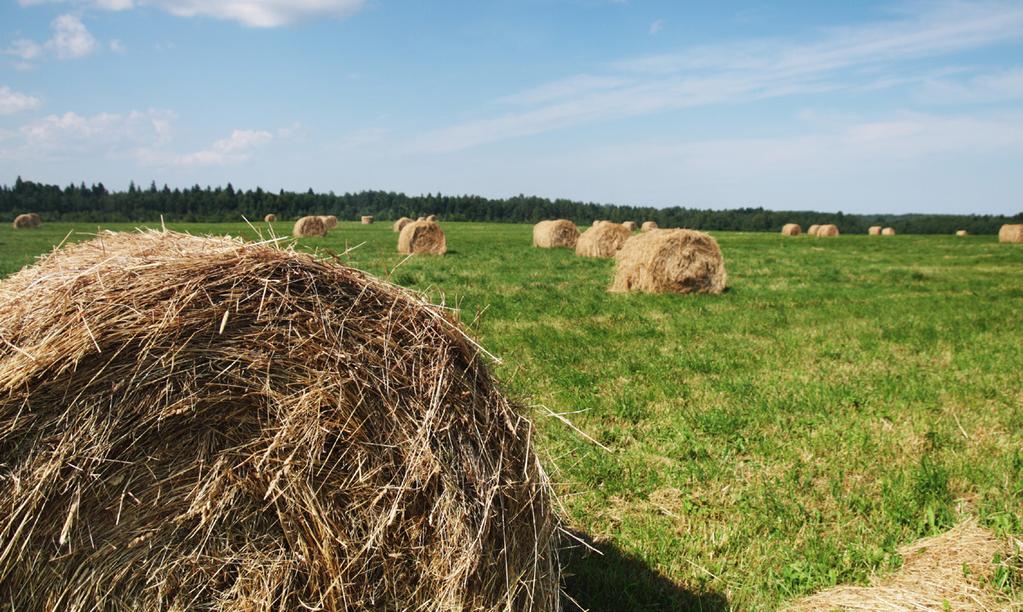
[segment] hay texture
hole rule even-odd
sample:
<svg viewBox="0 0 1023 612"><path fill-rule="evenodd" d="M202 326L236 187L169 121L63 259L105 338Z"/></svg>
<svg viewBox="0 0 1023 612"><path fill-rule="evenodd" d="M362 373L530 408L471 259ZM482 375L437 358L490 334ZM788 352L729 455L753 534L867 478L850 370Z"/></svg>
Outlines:
<svg viewBox="0 0 1023 612"><path fill-rule="evenodd" d="M720 293L724 291L727 279L723 258L717 242L708 234L692 230L680 229L666 229L641 234L629 239L616 256L616 271L610 290L614 292L637 291L651 293Z"/></svg>
<svg viewBox="0 0 1023 612"><path fill-rule="evenodd" d="M413 221L407 217L401 217L393 223L392 227L392 231L399 232L403 229L405 225Z"/></svg>
<svg viewBox="0 0 1023 612"><path fill-rule="evenodd" d="M637 230L637 224L633 221L627 221L622 223L623 227L633 232Z"/></svg>
<svg viewBox="0 0 1023 612"><path fill-rule="evenodd" d="M575 248L580 232L573 222L564 219L540 221L533 227L533 246L541 248Z"/></svg>
<svg viewBox="0 0 1023 612"><path fill-rule="evenodd" d="M632 237L632 232L620 224L606 221L601 221L581 234L576 244L576 254L580 256L609 258L614 256L622 247L626 240Z"/></svg>
<svg viewBox="0 0 1023 612"><path fill-rule="evenodd" d="M329 231L330 230L336 228L338 224L338 220L336 216L332 215L327 215L325 216L319 216L324 225L325 229Z"/></svg>
<svg viewBox="0 0 1023 612"><path fill-rule="evenodd" d="M277 221L277 218L275 214L266 214L264 218L264 222L268 223L272 223Z"/></svg>
<svg viewBox="0 0 1023 612"><path fill-rule="evenodd" d="M839 236L839 230L836 225L830 224L818 226L817 232L813 235L820 237L832 237Z"/></svg>
<svg viewBox="0 0 1023 612"><path fill-rule="evenodd" d="M790 223L784 225L781 231L781 234L787 236L799 236L802 232L801 225Z"/></svg>
<svg viewBox="0 0 1023 612"><path fill-rule="evenodd" d="M801 600L787 609L793 612L848 610L920 611L925 610L999 610L1016 609L990 581L998 566L994 561L996 555L1007 556L1013 552L1007 542L997 540L992 533L980 527L971 519L945 533L918 541L899 550L904 562L900 570L888 578L874 580L871 586L838 586Z"/></svg>
<svg viewBox="0 0 1023 612"><path fill-rule="evenodd" d="M431 214L424 219L427 221L434 222L434 223L438 222L438 217L435 215Z"/></svg>
<svg viewBox="0 0 1023 612"><path fill-rule="evenodd" d="M361 224L366 224L366 225L375 223L374 222L374 217L372 216L367 215L365 216L361 216Z"/></svg>
<svg viewBox="0 0 1023 612"><path fill-rule="evenodd" d="M1006 224L1001 226L999 233L999 242L1004 243L1023 243L1023 224Z"/></svg>
<svg viewBox="0 0 1023 612"><path fill-rule="evenodd" d="M894 228L890 227L886 227L881 231L881 235L886 236L892 236L896 235L896 231Z"/></svg>
<svg viewBox="0 0 1023 612"><path fill-rule="evenodd" d="M321 237L326 235L327 230L322 217L316 216L306 216L297 220L293 228L293 237Z"/></svg>
<svg viewBox="0 0 1023 612"><path fill-rule="evenodd" d="M436 222L425 220L408 223L401 231L399 235L397 248L399 253L410 254L431 254L442 255L447 251L445 234Z"/></svg>
<svg viewBox="0 0 1023 612"><path fill-rule="evenodd" d="M641 231L646 232L656 229L658 229L658 224L653 221L645 221L641 227Z"/></svg>
<svg viewBox="0 0 1023 612"><path fill-rule="evenodd" d="M878 236L882 234L882 226L872 226L868 228L868 235L873 236Z"/></svg>
<svg viewBox="0 0 1023 612"><path fill-rule="evenodd" d="M957 230L955 233L956 236L961 237L968 236L969 232L966 230Z"/></svg>
<svg viewBox="0 0 1023 612"><path fill-rule="evenodd" d="M820 227L820 225L814 224L810 225L806 233L810 236L816 236L818 231Z"/></svg>
<svg viewBox="0 0 1023 612"><path fill-rule="evenodd" d="M31 229L41 226L41 218L38 214L32 213L20 214L16 216L12 224L13 229Z"/></svg>
<svg viewBox="0 0 1023 612"><path fill-rule="evenodd" d="M533 426L501 395L475 344L447 314L406 291L346 267L288 250L231 239L150 232L112 234L55 252L0 284L0 474L5 492L0 498L0 599L18 610L337 610L341 609L480 610L557 609L559 576L550 485L532 449Z"/></svg>

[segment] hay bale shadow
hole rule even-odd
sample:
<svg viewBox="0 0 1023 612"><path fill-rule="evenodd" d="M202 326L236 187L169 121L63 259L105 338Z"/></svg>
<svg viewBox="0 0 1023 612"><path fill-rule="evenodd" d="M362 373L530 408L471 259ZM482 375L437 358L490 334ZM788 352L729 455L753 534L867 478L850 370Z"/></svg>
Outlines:
<svg viewBox="0 0 1023 612"><path fill-rule="evenodd" d="M587 610L592 612L638 610L662 612L687 611L715 612L729 610L727 599L722 595L711 592L693 592L682 588L652 568L639 557L622 550L611 542L594 543L585 533L573 532L573 535L603 553L598 554L578 544L562 552L565 569L563 606L566 611Z"/></svg>

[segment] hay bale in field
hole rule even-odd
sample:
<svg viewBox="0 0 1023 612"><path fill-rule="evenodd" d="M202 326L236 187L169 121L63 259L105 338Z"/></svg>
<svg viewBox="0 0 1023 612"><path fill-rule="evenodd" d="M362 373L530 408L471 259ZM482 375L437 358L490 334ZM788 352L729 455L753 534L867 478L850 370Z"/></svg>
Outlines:
<svg viewBox="0 0 1023 612"><path fill-rule="evenodd" d="M0 498L0 599L15 609L326 609L557 610L559 571L551 488L532 448L533 427L500 392L477 347L450 315L411 293L347 267L274 246L161 232L106 234L86 243L65 247L0 283L0 435L2 494Z"/></svg>
<svg viewBox="0 0 1023 612"><path fill-rule="evenodd" d="M374 216L366 215L361 217L361 224L373 224L374 220Z"/></svg>
<svg viewBox="0 0 1023 612"><path fill-rule="evenodd" d="M890 227L886 227L882 230L881 234L884 236L892 236L896 235L896 232L894 228Z"/></svg>
<svg viewBox="0 0 1023 612"><path fill-rule="evenodd" d="M306 216L297 220L293 228L293 236L297 238L300 237L321 237L326 235L327 229L321 216Z"/></svg>
<svg viewBox="0 0 1023 612"><path fill-rule="evenodd" d="M966 230L956 230L955 235L959 237L968 236L969 234L970 233Z"/></svg>
<svg viewBox="0 0 1023 612"><path fill-rule="evenodd" d="M538 222L533 229L533 246L541 248L575 248L580 232L573 222L563 219Z"/></svg>
<svg viewBox="0 0 1023 612"><path fill-rule="evenodd" d="M276 215L274 214L266 214L264 218L264 222L268 223L272 223L277 221Z"/></svg>
<svg viewBox="0 0 1023 612"><path fill-rule="evenodd" d="M652 293L721 293L725 289L727 277L721 251L715 239L704 232L682 229L665 229L646 233L630 238L616 255L616 271L610 290L614 292L638 291Z"/></svg>
<svg viewBox="0 0 1023 612"><path fill-rule="evenodd" d="M392 227L392 231L396 232L400 232L405 225L413 221L407 217L401 217L393 223Z"/></svg>
<svg viewBox="0 0 1023 612"><path fill-rule="evenodd" d="M39 227L41 224L41 218L36 213L30 213L26 214L20 214L16 216L12 224L13 229L30 229Z"/></svg>
<svg viewBox="0 0 1023 612"><path fill-rule="evenodd" d="M781 234L787 236L799 236L802 232L801 226L798 224L790 223L784 225L781 231Z"/></svg>
<svg viewBox="0 0 1023 612"><path fill-rule="evenodd" d="M999 233L999 242L1004 243L1023 243L1023 224L1006 224L1001 226Z"/></svg>
<svg viewBox="0 0 1023 612"><path fill-rule="evenodd" d="M434 254L441 255L446 252L446 236L438 224L432 221L424 220L406 224L399 235L397 248L399 253L410 254Z"/></svg>
<svg viewBox="0 0 1023 612"><path fill-rule="evenodd" d="M641 231L646 232L656 229L658 229L658 224L653 221L645 221L641 227Z"/></svg>
<svg viewBox="0 0 1023 612"><path fill-rule="evenodd" d="M627 221L622 223L623 227L624 227L630 231L633 232L637 230L637 224L633 221Z"/></svg>
<svg viewBox="0 0 1023 612"><path fill-rule="evenodd" d="M836 225L831 224L828 224L819 226L815 235L819 237L830 237L839 236L839 230Z"/></svg>
<svg viewBox="0 0 1023 612"><path fill-rule="evenodd" d="M813 224L811 225L810 225L806 233L810 236L816 236L818 231L820 227L821 226L817 224Z"/></svg>
<svg viewBox="0 0 1023 612"><path fill-rule="evenodd" d="M438 222L438 218L436 215L432 214L427 216L425 220L427 221L434 222L434 223Z"/></svg>
<svg viewBox="0 0 1023 612"><path fill-rule="evenodd" d="M601 221L581 234L576 242L576 254L582 256L611 258L623 247L621 246L632 236L632 232L620 224L607 221Z"/></svg>
<svg viewBox="0 0 1023 612"><path fill-rule="evenodd" d="M904 561L901 568L889 578L874 578L871 586L838 586L800 600L787 608L791 612L846 610L886 610L890 611L947 610L1002 610L1015 609L1007 593L993 583L997 571L1014 571L1007 560L1014 552L1009 542L999 540L989 531L980 527L972 520L967 520L945 533L918 541L898 550ZM995 562L996 555L1002 558L1001 562Z"/></svg>
<svg viewBox="0 0 1023 612"><path fill-rule="evenodd" d="M877 236L881 235L882 231L882 226L872 226L868 228L868 235L873 236Z"/></svg>
<svg viewBox="0 0 1023 612"><path fill-rule="evenodd" d="M318 217L323 223L326 230L330 230L336 228L338 224L338 220L336 216L332 215L322 215Z"/></svg>

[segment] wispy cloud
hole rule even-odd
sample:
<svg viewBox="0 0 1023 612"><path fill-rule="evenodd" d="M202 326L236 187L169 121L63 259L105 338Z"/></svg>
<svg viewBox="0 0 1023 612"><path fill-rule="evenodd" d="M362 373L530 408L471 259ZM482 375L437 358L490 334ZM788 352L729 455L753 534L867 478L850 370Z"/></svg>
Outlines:
<svg viewBox="0 0 1023 612"><path fill-rule="evenodd" d="M71 4L103 10L119 11L128 10L142 6L154 6L179 17L207 17L235 21L247 26L264 28L284 26L303 21L326 18L341 19L356 12L364 5L365 0L153 0L17 0L23 6L46 4Z"/></svg>
<svg viewBox="0 0 1023 612"><path fill-rule="evenodd" d="M73 59L87 56L95 50L97 46L96 40L78 17L70 14L63 14L54 19L51 25L53 32L52 38L45 44L59 59Z"/></svg>
<svg viewBox="0 0 1023 612"><path fill-rule="evenodd" d="M125 113L99 113L92 115L82 115L72 112L51 115L23 124L0 152L0 157L8 158L49 160L78 159L85 157L120 158L130 158L138 148L163 145L170 140L172 123L175 117L171 111L155 110L133 111Z"/></svg>
<svg viewBox="0 0 1023 612"><path fill-rule="evenodd" d="M205 149L186 154L163 157L173 165L188 166L217 166L241 163L251 158L254 150L270 142L275 137L270 132L255 130L242 130L236 129L226 138L215 141L212 145ZM157 156L149 161L158 161L161 156Z"/></svg>
<svg viewBox="0 0 1023 612"><path fill-rule="evenodd" d="M39 98L18 92L11 89L7 86L0 86L0 115L8 115L23 111L36 109L42 104Z"/></svg>

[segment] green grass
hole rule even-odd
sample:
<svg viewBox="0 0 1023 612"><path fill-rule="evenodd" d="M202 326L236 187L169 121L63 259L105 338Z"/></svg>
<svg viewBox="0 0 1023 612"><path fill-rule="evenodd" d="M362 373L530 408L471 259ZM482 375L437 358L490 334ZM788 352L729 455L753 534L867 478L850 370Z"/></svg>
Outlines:
<svg viewBox="0 0 1023 612"><path fill-rule="evenodd" d="M509 392L526 403L542 434L538 445L557 484L571 527L607 554L568 553L571 596L596 609L775 608L793 598L837 583L864 582L871 573L898 567L897 546L947 528L966 512L1000 533L1023 532L1023 247L998 244L993 237L922 236L813 238L716 232L726 259L730 290L722 296L610 295L605 290L614 266L612 261L578 258L568 251L531 249L529 226L447 223L449 255L402 260L388 224L367 226L345 223L324 239L303 239L301 247L337 254L344 262L417 289L456 308L489 350L504 360L495 370ZM69 231L95 231L95 227L50 224L33 231L0 230L0 275L9 274L62 240ZM247 225L179 225L173 229L255 236ZM602 450L539 407L562 414L611 451Z"/></svg>

